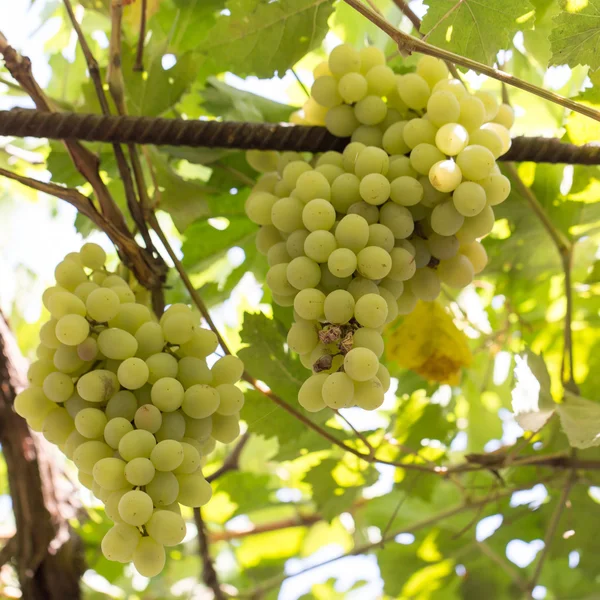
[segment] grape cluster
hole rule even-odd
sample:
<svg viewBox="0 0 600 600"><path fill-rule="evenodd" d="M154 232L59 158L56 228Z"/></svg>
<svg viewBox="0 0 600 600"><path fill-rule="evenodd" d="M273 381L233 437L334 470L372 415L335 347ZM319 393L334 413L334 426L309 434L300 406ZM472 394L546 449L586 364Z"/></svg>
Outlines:
<svg viewBox="0 0 600 600"><path fill-rule="evenodd" d="M186 529L179 505L197 507L208 503L213 491L202 474L203 457L212 451L217 440L228 444L239 435L239 412L245 398L236 384L244 371L240 358L223 356L209 369L206 358L218 348L214 332L200 328L200 316L184 304L171 305L157 321L147 306L137 301L134 292L123 278L104 269L106 254L99 245L87 243L79 253L71 253L55 268L56 285L43 292L43 303L52 316L41 328L37 357L28 370L29 387L15 398L15 409L35 431L39 431L77 465L79 481L105 503L106 515L115 523L102 540L102 551L108 560L133 563L142 576L156 576L165 564L165 546L175 546L183 540Z"/></svg>
<svg viewBox="0 0 600 600"><path fill-rule="evenodd" d="M410 314L419 300L434 301L444 284L457 288L466 287L488 262L486 252L479 240L491 232L495 221L493 207L507 199L511 186L494 161L510 147L509 129L514 119L511 107L499 104L487 91L471 95L459 81L449 79L446 64L434 58L422 57L415 72L397 76L386 64L383 52L371 47L358 52L346 44L333 49L328 61L317 66L311 97L304 107L304 118L312 124L325 124L333 135L352 138L342 153L328 152L311 159L299 154L251 151L246 156L251 166L262 174L245 204L249 219L262 226L257 237L258 250L267 255L270 268L265 279L277 304L294 307L295 321L289 332L287 343L313 373L300 389L299 402L308 411L356 406L369 410L378 408L389 385L389 373L379 360L384 350L382 329L398 315Z"/></svg>

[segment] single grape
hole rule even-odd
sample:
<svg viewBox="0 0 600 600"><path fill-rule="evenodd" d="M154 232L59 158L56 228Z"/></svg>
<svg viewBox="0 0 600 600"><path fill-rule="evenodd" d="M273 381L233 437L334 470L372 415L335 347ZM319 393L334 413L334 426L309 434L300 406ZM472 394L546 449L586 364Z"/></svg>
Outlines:
<svg viewBox="0 0 600 600"><path fill-rule="evenodd" d="M216 349L218 345L218 340L214 332L206 329L197 328L194 333L190 341L180 346L178 352L179 356L193 356L199 358L204 358L213 353Z"/></svg>
<svg viewBox="0 0 600 600"><path fill-rule="evenodd" d="M175 440L163 440L154 447L151 452L150 459L157 471L172 471L178 467L183 461L183 449L180 443Z"/></svg>
<svg viewBox="0 0 600 600"><path fill-rule="evenodd" d="M441 161L444 161L446 157L437 147L431 144L419 144L410 152L410 162L412 167L420 174L427 175L433 165Z"/></svg>
<svg viewBox="0 0 600 600"><path fill-rule="evenodd" d="M299 354L305 354L313 351L319 342L317 332L314 326L308 323L293 323L287 335L287 341L288 345L291 349Z"/></svg>
<svg viewBox="0 0 600 600"><path fill-rule="evenodd" d="M479 273L486 267L488 260L486 250L480 242L475 241L461 246L459 252L468 258L472 265L475 274Z"/></svg>
<svg viewBox="0 0 600 600"><path fill-rule="evenodd" d="M495 219L494 213L492 207L486 206L481 212L473 217L466 217L463 225L457 234L458 240L462 243L471 242L478 238L482 238L490 233L494 227Z"/></svg>
<svg viewBox="0 0 600 600"><path fill-rule="evenodd" d="M431 302L435 300L439 295L441 290L440 280L435 270L425 267L417 269L414 276L410 279L410 290L418 299Z"/></svg>
<svg viewBox="0 0 600 600"><path fill-rule="evenodd" d="M294 188L299 177L304 173L308 171L312 171L312 167L308 163L303 160L297 160L289 163L284 167L282 174L282 180L289 188Z"/></svg>
<svg viewBox="0 0 600 600"><path fill-rule="evenodd" d="M212 496L212 489L210 485L202 475L197 472L192 474L179 474L176 476L179 484L179 493L177 497L177 501L184 506L195 507L203 506L209 501Z"/></svg>
<svg viewBox="0 0 600 600"><path fill-rule="evenodd" d="M451 122L443 125L440 128L437 132L435 138L435 144L440 151L449 156L455 156L463 150L464 150L469 142L469 134L466 128L459 124Z"/></svg>
<svg viewBox="0 0 600 600"><path fill-rule="evenodd" d="M435 233L444 236L452 236L461 228L464 222L464 216L457 211L452 201L448 200L434 207L433 211L431 214L431 226Z"/></svg>
<svg viewBox="0 0 600 600"><path fill-rule="evenodd" d="M336 211L340 213L346 213L351 205L361 200L359 189L360 181L358 177L352 173L344 173L336 178L331 185L331 202Z"/></svg>
<svg viewBox="0 0 600 600"><path fill-rule="evenodd" d="M172 344L179 345L189 342L193 334L195 327L194 317L189 313L179 313L167 317L161 324L161 325L166 341Z"/></svg>
<svg viewBox="0 0 600 600"><path fill-rule="evenodd" d="M334 75L341 76L350 72L359 72L361 65L361 58L359 53L350 44L341 44L333 49L330 54L328 60L328 65L330 70Z"/></svg>
<svg viewBox="0 0 600 600"><path fill-rule="evenodd" d="M410 148L406 143L404 139L404 130L407 124L407 121L399 121L388 127L383 135L382 142L383 147L388 154L393 155L401 155L409 152Z"/></svg>
<svg viewBox="0 0 600 600"><path fill-rule="evenodd" d="M99 335L97 340L99 348L103 355L110 359L123 360L135 356L138 345L137 341L133 335L122 329L112 327L102 331Z"/></svg>
<svg viewBox="0 0 600 600"><path fill-rule="evenodd" d="M500 104L497 115L494 117L493 122L501 125L508 129L509 129L513 126L515 118L514 110L510 105L506 104Z"/></svg>
<svg viewBox="0 0 600 600"><path fill-rule="evenodd" d="M386 61L385 54L380 49L373 46L366 46L368 47L361 48L359 52L361 64L360 69L360 73L367 73L374 67L380 65L385 65Z"/></svg>
<svg viewBox="0 0 600 600"><path fill-rule="evenodd" d="M386 277L392 268L392 260L390 254L382 248L375 246L368 246L359 252L357 256L358 266L358 270L361 275L369 279L376 280Z"/></svg>
<svg viewBox="0 0 600 600"><path fill-rule="evenodd" d="M90 440L79 445L75 450L73 454L73 461L78 469L82 472L92 474L94 466L99 460L113 456L113 449L103 442L96 440Z"/></svg>
<svg viewBox="0 0 600 600"><path fill-rule="evenodd" d="M101 438L107 423L107 418L104 411L94 408L84 408L78 412L74 420L77 431L84 437L91 439Z"/></svg>
<svg viewBox="0 0 600 600"><path fill-rule="evenodd" d="M336 409L353 406L354 388L352 379L345 372L337 372L327 376L322 386L322 396L324 404L331 408Z"/></svg>
<svg viewBox="0 0 600 600"><path fill-rule="evenodd" d="M259 225L271 225L272 223L271 217L272 209L277 200L277 196L268 192L258 191L250 194L247 199L244 206L246 214L251 221Z"/></svg>
<svg viewBox="0 0 600 600"><path fill-rule="evenodd" d="M136 429L127 433L120 439L118 447L119 453L124 460L129 461L139 457L149 458L152 450L156 444L155 438L149 431Z"/></svg>
<svg viewBox="0 0 600 600"><path fill-rule="evenodd" d="M353 104L361 100L366 96L368 87L367 80L361 73L351 72L342 76L339 81L337 90L343 101L349 104Z"/></svg>
<svg viewBox="0 0 600 600"><path fill-rule="evenodd" d="M429 171L429 178L430 182L434 188L441 192L446 193L453 191L459 186L462 180L462 173L460 169L454 161L449 159L447 159L434 164Z"/></svg>
<svg viewBox="0 0 600 600"><path fill-rule="evenodd" d="M374 377L366 381L354 381L354 403L359 407L365 410L375 410L383 404L384 400L384 390L382 385L378 378Z"/></svg>
<svg viewBox="0 0 600 600"><path fill-rule="evenodd" d="M387 153L383 149L372 147L366 147L357 155L354 165L354 173L361 179L367 175L372 173L376 173L386 175L389 168L389 158Z"/></svg>
<svg viewBox="0 0 600 600"><path fill-rule="evenodd" d="M390 183L384 175L372 173L365 176L361 181L359 189L362 199L368 203L374 205L380 205L386 202L390 196Z"/></svg>
<svg viewBox="0 0 600 600"><path fill-rule="evenodd" d="M475 130L481 127L486 121L486 112L484 104L479 98L469 95L462 98L459 98L460 112L458 123L464 126L469 131Z"/></svg>
<svg viewBox="0 0 600 600"><path fill-rule="evenodd" d="M369 233L368 246L376 246L382 248L389 253L395 244L395 240L393 232L387 227L379 223L375 224L369 225Z"/></svg>
<svg viewBox="0 0 600 600"><path fill-rule="evenodd" d="M353 316L355 308L355 301L351 294L345 290L336 290L327 295L324 304L324 311L325 319L330 323L343 324L348 322Z"/></svg>
<svg viewBox="0 0 600 600"><path fill-rule="evenodd" d="M51 372L45 377L43 384L43 389L44 393L48 399L54 402L59 403L65 402L73 393L74 387L71 377L66 374L58 372Z"/></svg>
<svg viewBox="0 0 600 600"><path fill-rule="evenodd" d="M335 222L335 210L332 204L327 200L319 198L309 201L304 207L302 214L303 225L310 231L323 230L330 230L333 226Z"/></svg>
<svg viewBox="0 0 600 600"><path fill-rule="evenodd" d="M302 385L298 394L298 402L303 408L309 412L317 412L326 407L322 394L323 384L328 377L328 373L319 373L309 377Z"/></svg>
<svg viewBox="0 0 600 600"><path fill-rule="evenodd" d="M308 288L315 288L319 283L321 276L321 272L319 264L307 257L303 256L294 258L286 267L286 276L288 281L294 290L300 290Z"/></svg>
<svg viewBox="0 0 600 600"><path fill-rule="evenodd" d="M128 358L122 362L117 371L117 375L119 382L124 388L131 389L139 389L148 381L149 373L149 368L144 360L137 358Z"/></svg>
<svg viewBox="0 0 600 600"><path fill-rule="evenodd" d="M376 375L379 365L378 357L373 351L367 348L358 347L350 350L346 355L344 359L344 369L346 374L354 381L366 381L372 378Z"/></svg>
<svg viewBox="0 0 600 600"><path fill-rule="evenodd" d="M141 539L141 535L139 531L136 527L123 523L116 523L104 536L101 542L101 550L106 559L113 561L124 563L130 562L133 558L134 553Z"/></svg>
<svg viewBox="0 0 600 600"><path fill-rule="evenodd" d="M326 263L330 255L337 247L337 243L334 235L330 231L318 230L309 234L304 243L304 249L307 257L318 263Z"/></svg>
<svg viewBox="0 0 600 600"><path fill-rule="evenodd" d="M483 103L485 110L485 121L492 121L496 116L499 110L499 106L494 95L489 92L484 91L480 90L475 93L475 97L476 97Z"/></svg>
<svg viewBox="0 0 600 600"><path fill-rule="evenodd" d="M357 268L357 256L353 251L347 248L338 248L331 253L327 261L327 265L331 273L337 277L341 278L351 276Z"/></svg>
<svg viewBox="0 0 600 600"><path fill-rule="evenodd" d="M409 237L414 231L414 221L410 212L406 207L398 205L394 203L387 203L380 208L379 220L381 224L389 228L393 233L396 239L404 239Z"/></svg>
<svg viewBox="0 0 600 600"><path fill-rule="evenodd" d="M415 73L410 73L400 77L398 81L398 92L403 102L410 108L416 110L421 110L426 108L431 91L427 81L422 77Z"/></svg>
<svg viewBox="0 0 600 600"><path fill-rule="evenodd" d="M417 297L409 290L407 288L402 295L397 299L397 303L398 313L401 315L406 315L412 313L418 301Z"/></svg>
<svg viewBox="0 0 600 600"><path fill-rule="evenodd" d="M487 204L490 206L494 206L503 202L508 198L511 189L510 180L502 174L497 173L493 173L483 179L476 182L482 186L485 192Z"/></svg>
<svg viewBox="0 0 600 600"><path fill-rule="evenodd" d="M184 396L184 389L181 383L176 379L172 377L162 377L152 385L151 395L152 403L163 412L171 412L177 410L182 404Z"/></svg>
<svg viewBox="0 0 600 600"><path fill-rule="evenodd" d="M54 273L57 284L70 291L73 291L81 283L87 281L87 277L81 265L75 261L70 259L65 259L57 265Z"/></svg>
<svg viewBox="0 0 600 600"><path fill-rule="evenodd" d="M427 243L430 251L433 256L439 259L448 259L453 257L458 251L459 243L455 236L443 236L433 232L428 238Z"/></svg>
<svg viewBox="0 0 600 600"><path fill-rule="evenodd" d="M365 125L376 125L384 120L387 113L387 106L385 102L381 97L373 95L368 95L356 103L354 107L354 113L357 121Z"/></svg>
<svg viewBox="0 0 600 600"><path fill-rule="evenodd" d="M242 391L236 386L232 384L220 384L215 388L219 395L220 402L216 412L222 415L231 416L240 412L244 404L244 396Z"/></svg>
<svg viewBox="0 0 600 600"><path fill-rule="evenodd" d="M390 189L390 199L397 204L404 206L412 206L417 204L423 199L423 186L418 180L410 176L401 176L396 178L391 182Z"/></svg>
<svg viewBox="0 0 600 600"><path fill-rule="evenodd" d="M65 443L67 439L74 429L74 423L72 418L64 408L57 408L48 412L43 420L41 431L45 438L50 442L57 445L61 445Z"/></svg>
<svg viewBox="0 0 600 600"><path fill-rule="evenodd" d="M486 207L486 194L484 188L479 184L472 182L463 182L455 189L452 198L454 206L459 213L466 217L471 217L480 213Z"/></svg>
<svg viewBox="0 0 600 600"><path fill-rule="evenodd" d="M186 527L184 519L180 515L169 510L156 510L146 525L146 529L149 535L160 544L164 546L175 546L182 542L186 533Z"/></svg>
<svg viewBox="0 0 600 600"><path fill-rule="evenodd" d="M408 121L403 129L403 137L406 144L411 150L420 144L425 143L431 145L435 143L435 140L437 129L431 121L421 118L416 118Z"/></svg>
<svg viewBox="0 0 600 600"><path fill-rule="evenodd" d="M333 108L328 111L325 117L325 124L329 132L333 135L339 137L347 137L351 136L353 132L360 124L356 117L352 107L344 104Z"/></svg>
<svg viewBox="0 0 600 600"><path fill-rule="evenodd" d="M357 300L354 310L354 316L360 325L374 329L381 327L385 322L388 312L387 301L378 294L366 294Z"/></svg>
<svg viewBox="0 0 600 600"><path fill-rule="evenodd" d="M274 151L248 150L245 155L247 163L255 170L261 173L268 173L276 170L277 166L278 153Z"/></svg>
<svg viewBox="0 0 600 600"><path fill-rule="evenodd" d="M458 100L455 95L448 91L435 91L430 97L427 104L427 117L435 126L440 127L449 123L456 123L460 115L460 105Z"/></svg>
<svg viewBox="0 0 600 600"><path fill-rule="evenodd" d="M151 433L156 433L160 428L162 424L162 416L160 410L155 406L151 404L144 404L137 409L134 418L135 425L137 429L142 429L150 432Z"/></svg>
<svg viewBox="0 0 600 600"><path fill-rule="evenodd" d="M484 129L485 125L480 128L471 132L469 142L472 144L483 146L490 150L490 151L496 159L503 154L504 145L499 135L494 131L490 129Z"/></svg>
<svg viewBox="0 0 600 600"><path fill-rule="evenodd" d="M208 385L197 384L192 386L185 391L182 404L182 409L185 414L195 419L203 419L213 414L219 407L221 399L217 389Z"/></svg>
<svg viewBox="0 0 600 600"><path fill-rule="evenodd" d="M80 377L77 383L77 393L85 400L96 403L106 403L115 393L119 391L119 383L116 375L108 370L102 369L98 369L85 374Z"/></svg>
<svg viewBox="0 0 600 600"><path fill-rule="evenodd" d="M108 457L99 460L93 467L92 474L95 481L104 489L108 491L116 491L128 487L128 482L125 477L125 469L126 463L118 458Z"/></svg>
<svg viewBox="0 0 600 600"><path fill-rule="evenodd" d="M383 338L379 332L374 329L362 327L354 331L353 340L353 348L360 349L358 348L368 349L375 354L377 358L381 357L384 351L384 343Z"/></svg>
<svg viewBox="0 0 600 600"><path fill-rule="evenodd" d="M456 161L462 172L463 176L467 179L476 181L484 178L490 175L491 171L495 164L494 156L488 149L483 146L477 145L469 145L456 156Z"/></svg>
<svg viewBox="0 0 600 600"><path fill-rule="evenodd" d="M389 279L397 281L405 281L411 278L414 274L416 269L415 258L409 251L401 247L395 247L390 253L392 264L391 269L388 275Z"/></svg>
<svg viewBox="0 0 600 600"><path fill-rule="evenodd" d="M451 287L460 288L464 288L472 282L474 274L473 266L467 257L460 254L458 254L450 259L441 261L438 267L438 274L441 281Z"/></svg>

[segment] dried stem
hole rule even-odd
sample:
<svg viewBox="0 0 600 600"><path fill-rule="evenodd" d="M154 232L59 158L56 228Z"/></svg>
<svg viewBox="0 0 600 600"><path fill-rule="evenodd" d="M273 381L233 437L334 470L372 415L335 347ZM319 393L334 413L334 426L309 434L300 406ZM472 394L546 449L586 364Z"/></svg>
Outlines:
<svg viewBox="0 0 600 600"><path fill-rule="evenodd" d="M147 0L141 0L140 25L138 39L135 62L133 67L133 71L140 72L144 71L143 62L144 45L146 32L147 4Z"/></svg>
<svg viewBox="0 0 600 600"><path fill-rule="evenodd" d="M576 102L527 82L494 68L435 46L406 34L394 27L388 22L363 4L360 0L343 0L386 33L397 43L400 49L410 51L415 51L442 59L506 83L513 86L596 120L600 122L600 111Z"/></svg>

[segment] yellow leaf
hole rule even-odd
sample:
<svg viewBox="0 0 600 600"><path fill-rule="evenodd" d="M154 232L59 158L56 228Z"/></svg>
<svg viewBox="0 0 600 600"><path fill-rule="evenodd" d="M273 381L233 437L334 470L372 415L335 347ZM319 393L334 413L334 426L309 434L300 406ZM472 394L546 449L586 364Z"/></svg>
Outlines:
<svg viewBox="0 0 600 600"><path fill-rule="evenodd" d="M413 312L395 329L386 333L386 350L388 359L395 362L401 367L410 369L429 380L455 385L459 384L461 368L471 364L472 356L464 333L457 329L451 318L438 302L419 302Z"/></svg>

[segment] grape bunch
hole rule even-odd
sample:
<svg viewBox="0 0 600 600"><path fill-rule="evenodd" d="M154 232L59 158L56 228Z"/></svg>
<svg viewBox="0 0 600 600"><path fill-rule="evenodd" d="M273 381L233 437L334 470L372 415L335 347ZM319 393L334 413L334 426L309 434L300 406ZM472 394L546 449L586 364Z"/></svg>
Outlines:
<svg viewBox="0 0 600 600"><path fill-rule="evenodd" d="M346 44L333 49L328 61L317 67L310 99L304 107L304 119L313 124L324 123L333 135L352 138L342 153L330 151L313 158L301 154L251 151L246 156L251 167L262 173L244 206L249 219L262 226L257 235L257 249L267 256L270 268L265 279L277 304L294 307L295 320L286 342L312 374L300 389L299 402L307 411L355 406L368 410L379 408L389 384L389 372L379 361L384 351L383 328L398 316L411 313L419 300L434 301L440 293L442 283L454 288L465 288L487 264L487 254L479 240L491 232L495 220L493 207L507 199L511 186L494 161L511 146L509 129L514 118L511 107L497 104L494 96L484 91L472 96L459 81L450 79L444 62L422 57L415 72L397 76L385 63L383 52L371 47L358 52Z"/></svg>
<svg viewBox="0 0 600 600"><path fill-rule="evenodd" d="M217 360L210 370L205 359L218 348L215 333L200 327L200 316L184 304L171 305L158 320L145 305L139 301L125 279L105 269L106 252L98 245L86 243L78 253L70 253L55 269L56 285L45 290L42 302L52 317L41 327L37 357L28 370L29 387L15 398L15 410L36 431L58 447L77 467L79 481L104 503L107 516L115 523L102 540L102 551L108 560L132 562L141 575L151 577L160 573L165 563L165 548L181 543L187 530L179 506L198 507L209 502L213 490L202 474L203 457L212 451L217 441L229 443L239 435L239 412L245 398L236 384L244 371L241 359L228 355Z"/></svg>

